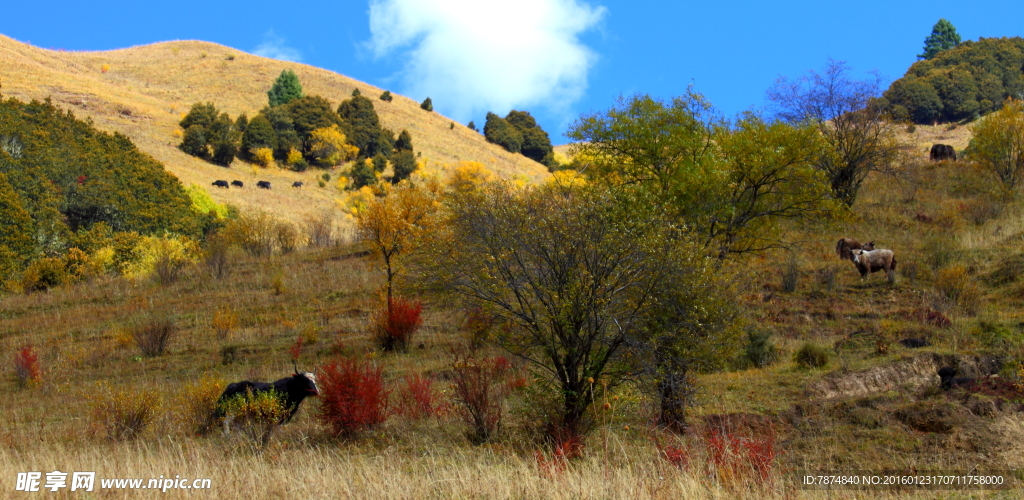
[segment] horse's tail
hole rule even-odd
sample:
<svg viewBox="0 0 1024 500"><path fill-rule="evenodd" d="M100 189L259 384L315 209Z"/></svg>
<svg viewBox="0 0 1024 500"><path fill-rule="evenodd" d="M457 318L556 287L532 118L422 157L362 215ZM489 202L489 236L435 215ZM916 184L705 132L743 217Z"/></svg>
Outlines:
<svg viewBox="0 0 1024 500"><path fill-rule="evenodd" d="M836 247L836 253L841 259L845 259L845 254L844 250L846 249L845 238L842 238L838 240Z"/></svg>

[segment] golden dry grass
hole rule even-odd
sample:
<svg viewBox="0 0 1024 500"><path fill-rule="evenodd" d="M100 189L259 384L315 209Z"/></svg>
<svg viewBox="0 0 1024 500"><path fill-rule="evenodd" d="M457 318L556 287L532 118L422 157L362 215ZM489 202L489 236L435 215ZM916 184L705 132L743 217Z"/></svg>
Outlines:
<svg viewBox="0 0 1024 500"><path fill-rule="evenodd" d="M204 186L218 202L229 202L244 208L255 207L297 222L307 213L337 210L336 200L342 196L330 182L327 188L317 188L318 168L299 173L277 168L259 169L237 160L229 170L183 154L176 146L180 141L178 122L195 102L211 102L234 118L243 112L252 117L267 104L267 90L283 69L296 71L306 94L323 96L336 106L356 88L372 100L384 126L396 132L408 130L428 169L447 174L459 161L479 161L505 177L518 175L534 181L547 177L547 168L522 156L509 153L485 141L483 136L457 123L449 130L451 120L437 113L424 112L414 100L392 93L394 100L389 103L377 99L383 90L340 74L303 64L269 59L210 42L194 41L175 41L101 52L72 52L45 50L0 35L0 90L4 96L25 100L49 98L56 104L75 113L79 118L91 118L99 129L124 133L143 151L155 157L184 183ZM241 180L251 189L211 189L210 184L216 179ZM276 187L270 191L253 189L257 180L269 180ZM289 187L296 180L306 181L302 190Z"/></svg>

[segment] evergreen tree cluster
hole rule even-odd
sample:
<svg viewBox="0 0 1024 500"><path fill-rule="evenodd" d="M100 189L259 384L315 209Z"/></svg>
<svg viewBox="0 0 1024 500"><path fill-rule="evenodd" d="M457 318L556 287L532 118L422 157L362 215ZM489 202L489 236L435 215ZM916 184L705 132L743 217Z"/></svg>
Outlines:
<svg viewBox="0 0 1024 500"><path fill-rule="evenodd" d="M70 111L63 112L48 101L25 103L12 99L0 100L0 278L5 278L39 257L65 254L72 246L88 252L110 245L122 235L164 235L168 233L192 237L202 236L207 220L192 210L191 200L177 178L165 171L162 164L147 154L140 152L128 138L118 133L111 134L97 130L88 122L76 119ZM208 127L215 133L233 127L204 104L202 112L193 117L190 127Z"/></svg>
<svg viewBox="0 0 1024 500"><path fill-rule="evenodd" d="M923 54L918 55L918 59L932 59L940 52L953 48L961 44L961 39L954 26L947 19L940 19L934 26L931 34L926 38L924 48Z"/></svg>
<svg viewBox="0 0 1024 500"><path fill-rule="evenodd" d="M250 120L243 114L234 123L226 113L219 113L213 103L196 103L180 124L185 132L180 147L184 152L228 167L235 156L252 161L256 150L265 148L271 150L275 159L297 170L304 170L308 165L326 161L313 131L335 127L344 137L346 143L358 149L357 159L373 158L379 155L389 160L397 147L394 132L382 127L372 101L356 90L335 109L325 97L303 94L301 87L293 72L284 70L268 93L269 104ZM400 146L411 150L411 136L403 130L397 142L409 146Z"/></svg>
<svg viewBox="0 0 1024 500"><path fill-rule="evenodd" d="M919 61L912 65L904 76L894 82L884 94L896 118L911 120L916 123L925 124L971 119L1001 108L1007 97L1024 98L1024 38L1008 38L990 38L964 42L955 47L935 52L927 59ZM926 56L930 46L926 43Z"/></svg>
<svg viewBox="0 0 1024 500"><path fill-rule="evenodd" d="M504 118L489 112L486 116L486 121L484 127L484 134L487 141L496 144L513 153L520 153L529 158L551 168L555 165L554 152L549 136L536 122L529 112L513 110Z"/></svg>

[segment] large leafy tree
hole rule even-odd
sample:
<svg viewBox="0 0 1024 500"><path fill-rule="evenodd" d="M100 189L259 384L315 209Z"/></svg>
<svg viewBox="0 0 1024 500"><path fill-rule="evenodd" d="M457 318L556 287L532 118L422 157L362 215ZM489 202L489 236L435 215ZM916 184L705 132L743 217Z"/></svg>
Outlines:
<svg viewBox="0 0 1024 500"><path fill-rule="evenodd" d="M974 127L972 139L968 148L969 157L983 169L998 179L1007 191L1016 191L1024 182L1024 105L1019 101L1008 101L1000 111L991 114L982 120Z"/></svg>
<svg viewBox="0 0 1024 500"><path fill-rule="evenodd" d="M6 278L12 272L28 261L33 255L35 248L33 237L35 233L33 221L30 214L24 207L20 197L7 180L7 176L0 172L0 279Z"/></svg>
<svg viewBox="0 0 1024 500"><path fill-rule="evenodd" d="M286 104L296 99L303 97L303 93L301 85L297 76L291 69L285 69L279 75L268 92L269 107L274 107Z"/></svg>
<svg viewBox="0 0 1024 500"><path fill-rule="evenodd" d="M547 166L551 166L554 160L553 149L549 136L537 123L529 112L513 110L504 118L507 122L518 130L522 137L522 143L520 151L523 155Z"/></svg>
<svg viewBox="0 0 1024 500"><path fill-rule="evenodd" d="M817 166L829 179L834 197L851 207L864 181L871 172L892 172L892 168L901 159L902 151L889 115L890 110L879 101L881 77L877 76L863 80L854 79L848 66L842 61L830 60L822 73L811 71L796 79L780 78L768 92L768 97L777 107L777 116L793 124L807 124L815 126L826 144L816 162Z"/></svg>
<svg viewBox="0 0 1024 500"><path fill-rule="evenodd" d="M645 94L621 99L609 110L584 116L570 127L568 136L576 140L573 152L575 166L602 183L624 188L638 186L653 193L657 202L665 205L678 221L683 221L708 253L720 257L784 246L782 221L809 222L830 215L835 208L826 177L816 170L823 146L818 129L807 125L796 126L778 122L766 122L759 115L745 114L733 125L718 117L705 98L692 90L666 103Z"/></svg>
<svg viewBox="0 0 1024 500"><path fill-rule="evenodd" d="M692 362L690 344L711 351L725 330L709 317L704 330L698 326L690 298L717 294L708 279L709 260L690 250L690 242L666 213L641 208L657 206L642 198L650 195L642 190L617 191L598 184L568 186L552 184L518 190L505 183L489 183L476 188L455 191L448 200L446 222L433 240L424 279L455 294L469 306L480 307L506 325L495 338L501 346L547 373L561 405L556 426L560 431L576 433L586 431L586 413L594 398L595 380L613 386L638 373L659 373L659 368L641 368L638 363L659 363L653 353L674 359L682 366ZM700 329L703 341L689 335Z"/></svg>
<svg viewBox="0 0 1024 500"><path fill-rule="evenodd" d="M917 56L920 59L932 59L940 52L959 46L961 43L961 39L952 23L944 18L941 18L933 27L931 34L925 39L923 53Z"/></svg>

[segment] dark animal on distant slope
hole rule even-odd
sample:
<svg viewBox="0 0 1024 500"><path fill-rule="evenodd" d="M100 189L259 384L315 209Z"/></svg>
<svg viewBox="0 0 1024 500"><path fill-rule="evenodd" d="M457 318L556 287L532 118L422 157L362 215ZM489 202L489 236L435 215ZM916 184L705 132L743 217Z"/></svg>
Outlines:
<svg viewBox="0 0 1024 500"><path fill-rule="evenodd" d="M946 160L957 161L957 155L954 148L950 145L938 144L934 144L930 151L929 157L931 161L942 161Z"/></svg>
<svg viewBox="0 0 1024 500"><path fill-rule="evenodd" d="M257 183L257 187L260 188L267 189L271 189L271 183L268 181L258 181Z"/></svg>
<svg viewBox="0 0 1024 500"><path fill-rule="evenodd" d="M223 188L229 188L229 183L225 180L217 180L212 183L213 186L215 186Z"/></svg>
<svg viewBox="0 0 1024 500"><path fill-rule="evenodd" d="M874 244L871 240L863 245L856 240L848 238L840 238L836 245L836 254L843 260L852 260L852 255L851 251L857 249L874 250Z"/></svg>
<svg viewBox="0 0 1024 500"><path fill-rule="evenodd" d="M236 186L240 188L244 187L244 185L242 181L237 180L233 180L231 183L232 186Z"/></svg>
<svg viewBox="0 0 1024 500"><path fill-rule="evenodd" d="M950 367L943 367L938 370L938 375L940 376L941 386L943 390L948 390L954 387L967 387L975 383L975 378L971 377L956 377L957 369Z"/></svg>
<svg viewBox="0 0 1024 500"><path fill-rule="evenodd" d="M305 184L301 181L294 181L292 185L293 188L300 188Z"/></svg>

